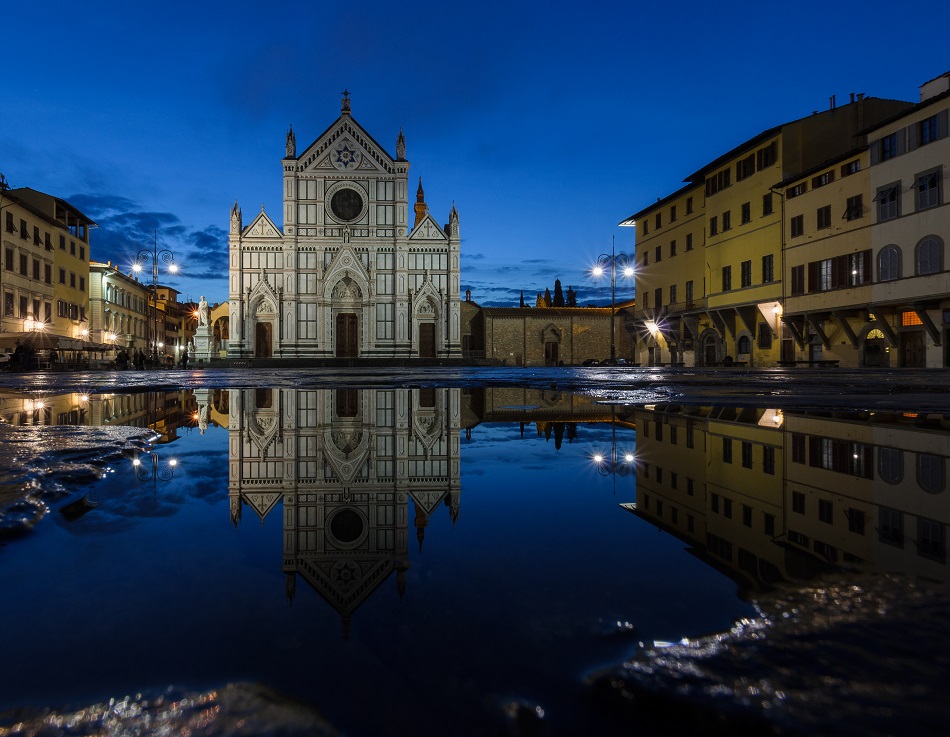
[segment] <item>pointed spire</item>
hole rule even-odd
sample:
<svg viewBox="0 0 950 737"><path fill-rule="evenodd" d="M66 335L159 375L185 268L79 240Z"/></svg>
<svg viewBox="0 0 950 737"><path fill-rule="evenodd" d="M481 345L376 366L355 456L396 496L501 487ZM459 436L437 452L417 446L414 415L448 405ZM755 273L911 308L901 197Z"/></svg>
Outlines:
<svg viewBox="0 0 950 737"><path fill-rule="evenodd" d="M404 135L402 129L400 129L397 139L396 150L397 156L397 160L402 161L406 161L406 144Z"/></svg>
<svg viewBox="0 0 950 737"><path fill-rule="evenodd" d="M296 158L296 143L295 136L291 123L286 139L286 158Z"/></svg>
<svg viewBox="0 0 950 737"><path fill-rule="evenodd" d="M242 212L236 200L231 210L230 219L230 232L233 234L240 234L243 228L242 216Z"/></svg>
<svg viewBox="0 0 950 737"><path fill-rule="evenodd" d="M420 175L416 198L416 203L414 207L415 217L413 228L417 227L424 218L428 211L428 208L425 202L425 197L421 177Z"/></svg>
<svg viewBox="0 0 950 737"><path fill-rule="evenodd" d="M453 199L453 201L450 213L449 223L446 229L447 233L450 237L459 237L459 215Z"/></svg>
<svg viewBox="0 0 950 737"><path fill-rule="evenodd" d="M345 115L351 114L351 106L350 102L348 89L344 89L342 94L343 96L341 106L341 113Z"/></svg>

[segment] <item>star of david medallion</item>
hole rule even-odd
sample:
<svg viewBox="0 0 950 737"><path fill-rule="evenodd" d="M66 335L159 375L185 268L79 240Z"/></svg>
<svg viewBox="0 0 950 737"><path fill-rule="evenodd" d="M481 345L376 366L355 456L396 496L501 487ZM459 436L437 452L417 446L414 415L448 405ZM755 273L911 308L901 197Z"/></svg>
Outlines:
<svg viewBox="0 0 950 737"><path fill-rule="evenodd" d="M344 142L336 146L334 154L331 158L334 167L340 170L355 169L359 164L361 157L361 153L348 142Z"/></svg>

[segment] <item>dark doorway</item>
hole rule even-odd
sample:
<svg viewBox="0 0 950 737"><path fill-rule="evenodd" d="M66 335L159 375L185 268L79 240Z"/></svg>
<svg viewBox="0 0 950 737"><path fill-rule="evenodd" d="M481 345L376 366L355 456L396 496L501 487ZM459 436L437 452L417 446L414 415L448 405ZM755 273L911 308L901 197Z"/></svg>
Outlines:
<svg viewBox="0 0 950 737"><path fill-rule="evenodd" d="M419 326L419 357L432 358L436 357L435 338L435 325L431 323L421 323Z"/></svg>
<svg viewBox="0 0 950 737"><path fill-rule="evenodd" d="M558 365L559 357L559 345L557 342L549 341L544 344L545 356L545 366L554 366Z"/></svg>
<svg viewBox="0 0 950 737"><path fill-rule="evenodd" d="M783 362L791 362L795 360L795 347L794 340L788 339L783 339L781 343L781 356L780 360Z"/></svg>
<svg viewBox="0 0 950 737"><path fill-rule="evenodd" d="M906 367L924 367L926 362L925 359L925 352L924 333L921 331L902 332L900 336L901 366Z"/></svg>
<svg viewBox="0 0 950 737"><path fill-rule="evenodd" d="M336 319L336 356L344 358L358 357L358 324L357 315L350 313L339 313Z"/></svg>
<svg viewBox="0 0 950 737"><path fill-rule="evenodd" d="M257 323L255 333L255 356L259 358L268 358L272 356L272 325L269 323Z"/></svg>

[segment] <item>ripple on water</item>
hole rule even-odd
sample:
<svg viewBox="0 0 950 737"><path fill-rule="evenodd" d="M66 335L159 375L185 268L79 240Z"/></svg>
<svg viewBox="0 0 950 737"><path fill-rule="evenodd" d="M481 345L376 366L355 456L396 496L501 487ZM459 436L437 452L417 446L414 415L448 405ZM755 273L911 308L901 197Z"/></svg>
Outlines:
<svg viewBox="0 0 950 737"><path fill-rule="evenodd" d="M169 689L164 693L150 698L139 694L96 704L73 710L17 710L0 713L0 737L134 737L150 735L200 735L204 737L330 737L340 734L318 712L307 706L288 699L266 687L254 684L239 683L203 693L189 693Z"/></svg>
<svg viewBox="0 0 950 737"><path fill-rule="evenodd" d="M729 632L663 648L647 647L622 666L595 675L589 680L597 696L619 708L625 720L663 720L671 734L690 727L717 734L826 734L847 735L938 734L950 718L950 704L941 694L950 672L950 654L933 647L950 625L950 593L945 586L886 576L866 576L857 581L830 581L798 591L782 591L756 603L761 616L737 623Z"/></svg>

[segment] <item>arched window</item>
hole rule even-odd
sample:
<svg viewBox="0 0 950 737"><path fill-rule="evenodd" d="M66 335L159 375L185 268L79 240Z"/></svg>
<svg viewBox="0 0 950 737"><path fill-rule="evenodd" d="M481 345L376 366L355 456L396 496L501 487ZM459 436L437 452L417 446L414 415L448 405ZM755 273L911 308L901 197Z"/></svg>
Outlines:
<svg viewBox="0 0 950 737"><path fill-rule="evenodd" d="M930 235L919 242L916 248L915 265L915 273L918 275L924 275L937 273L943 270L943 243L938 237Z"/></svg>
<svg viewBox="0 0 950 737"><path fill-rule="evenodd" d="M743 335L739 337L737 345L737 352L740 354L747 354L751 353L751 338L747 335Z"/></svg>
<svg viewBox="0 0 950 737"><path fill-rule="evenodd" d="M888 484L897 484L903 479L903 464L902 451L896 448L886 447L880 447L878 450L879 472L879 477Z"/></svg>
<svg viewBox="0 0 950 737"><path fill-rule="evenodd" d="M878 280L883 282L898 279L902 276L901 269L901 251L899 247L895 245L888 245L879 252L878 259Z"/></svg>

